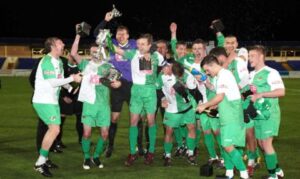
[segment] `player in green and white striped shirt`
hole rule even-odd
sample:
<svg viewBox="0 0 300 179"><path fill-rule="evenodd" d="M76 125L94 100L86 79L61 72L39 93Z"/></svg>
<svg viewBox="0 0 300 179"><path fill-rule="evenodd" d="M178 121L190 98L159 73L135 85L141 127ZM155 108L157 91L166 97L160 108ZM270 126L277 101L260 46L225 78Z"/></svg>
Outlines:
<svg viewBox="0 0 300 179"><path fill-rule="evenodd" d="M204 58L201 64L206 73L213 77L217 76L216 77L216 96L209 101L203 104L198 105L198 111L202 112L206 109L216 105L218 105L219 116L220 124L221 144L225 150L224 155L225 164L226 170L225 178L233 178L234 175L233 170L234 167L240 171L241 178L248 179L249 177L240 152L235 148L236 146L241 147L245 147L245 129L243 125L243 112L242 108L241 97L237 83L234 78L233 74L228 70L223 68L219 63L216 57L212 55L209 55Z"/></svg>
<svg viewBox="0 0 300 179"><path fill-rule="evenodd" d="M259 115L254 122L255 136L258 140L258 142L264 153L266 164L269 174L268 179L272 179L283 178L284 174L281 168L279 168L277 156L273 144L273 137L278 136L280 123L280 116L279 97L283 97L285 94L285 88L282 80L279 74L276 70L269 67L265 65L265 60L266 52L264 46L257 45L250 48L249 53L249 60L251 67L254 67L254 71L250 72L250 82L251 88L254 93L251 100L256 103L259 103L261 100L268 101L270 105L269 108L262 111L261 110L262 114L267 113L270 115L266 117L261 119Z"/></svg>
<svg viewBox="0 0 300 179"><path fill-rule="evenodd" d="M137 41L138 50L127 50L125 51L118 47L114 47L115 52L120 55L127 59L131 60L132 77L133 85L131 90L130 111L131 115L130 124L131 126L129 132L130 153L125 163L126 166L131 166L137 158L136 151L136 144L138 131L137 124L139 117L143 110L146 112L149 130L149 149L144 162L147 165L152 163L154 158L154 154L156 138L156 134L155 113L157 104L156 87L155 85L157 76L157 70L158 66L161 66L164 60L162 56L157 52L149 52L153 41L151 34L145 34L140 36L140 37ZM150 65L145 69L142 63L147 63Z"/></svg>
<svg viewBox="0 0 300 179"><path fill-rule="evenodd" d="M59 94L61 85L70 91L72 88L68 83L73 81L80 82L81 78L80 74L72 75L68 78L64 78L64 74L62 62L59 57L63 55L64 47L64 43L59 38L55 37L51 37L46 40L45 44L45 48L49 53L43 57L39 63L36 74L35 81L35 88L33 98L32 100L34 108L41 120L47 125L48 125L48 129L43 139L40 151L39 152L40 154L38 159L35 164L35 170L39 172L44 176L51 177L52 175L49 171L46 162L48 159L49 150L55 139L60 132L60 128L61 118L60 111L58 103Z"/></svg>

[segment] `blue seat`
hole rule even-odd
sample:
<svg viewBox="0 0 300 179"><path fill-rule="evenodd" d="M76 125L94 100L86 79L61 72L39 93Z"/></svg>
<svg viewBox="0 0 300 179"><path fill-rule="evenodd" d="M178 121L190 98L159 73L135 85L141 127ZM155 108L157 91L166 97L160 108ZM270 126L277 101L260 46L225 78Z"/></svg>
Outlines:
<svg viewBox="0 0 300 179"><path fill-rule="evenodd" d="M4 57L0 57L0 69L1 69L3 64L4 64L6 58Z"/></svg>
<svg viewBox="0 0 300 179"><path fill-rule="evenodd" d="M287 61L288 65L292 67L294 69L292 70L299 71L300 71L300 60L289 60L291 61Z"/></svg>
<svg viewBox="0 0 300 179"><path fill-rule="evenodd" d="M275 61L269 60L265 62L266 65L277 70L278 71L287 71L281 64Z"/></svg>
<svg viewBox="0 0 300 179"><path fill-rule="evenodd" d="M16 68L19 69L32 69L33 67L38 61L37 59L29 58L19 58L18 60L18 64Z"/></svg>

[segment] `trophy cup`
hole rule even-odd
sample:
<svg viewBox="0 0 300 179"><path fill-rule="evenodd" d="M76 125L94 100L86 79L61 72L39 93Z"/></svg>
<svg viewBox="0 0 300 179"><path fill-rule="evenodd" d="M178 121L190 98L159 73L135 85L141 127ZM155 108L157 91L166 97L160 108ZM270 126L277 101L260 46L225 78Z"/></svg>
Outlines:
<svg viewBox="0 0 300 179"><path fill-rule="evenodd" d="M114 4L113 3L113 8L111 12L112 12L112 18L118 17L122 16L122 13L118 10L116 9Z"/></svg>
<svg viewBox="0 0 300 179"><path fill-rule="evenodd" d="M110 85L112 81L116 81L120 79L122 76L122 75L118 70L114 68L110 68L108 75L107 75L104 77L100 78L100 82L104 85L108 87L110 87Z"/></svg>
<svg viewBox="0 0 300 179"><path fill-rule="evenodd" d="M84 22L83 22L79 24L76 29L76 33L80 35L82 37L84 37L89 36L91 28L91 27L88 23Z"/></svg>
<svg viewBox="0 0 300 179"><path fill-rule="evenodd" d="M96 39L96 43L98 46L97 53L94 55L98 58L97 59L101 60L108 61L109 56L108 52L106 48L106 43L107 39L106 39L109 34L110 36L110 30L108 29L100 29L99 34L98 34Z"/></svg>

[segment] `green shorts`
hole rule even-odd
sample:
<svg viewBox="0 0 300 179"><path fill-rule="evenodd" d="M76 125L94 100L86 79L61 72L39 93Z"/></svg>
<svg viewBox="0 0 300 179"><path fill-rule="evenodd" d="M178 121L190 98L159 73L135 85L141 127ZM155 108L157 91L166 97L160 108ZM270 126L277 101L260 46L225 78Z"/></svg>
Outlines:
<svg viewBox="0 0 300 179"><path fill-rule="evenodd" d="M270 137L277 136L278 136L280 123L280 114L278 115L274 114L276 115L271 114L271 117L267 120L254 120L254 125L255 137L260 140L266 139Z"/></svg>
<svg viewBox="0 0 300 179"><path fill-rule="evenodd" d="M214 118L208 117L208 120L210 124L212 130L215 131L219 130L220 128L220 122L219 118Z"/></svg>
<svg viewBox="0 0 300 179"><path fill-rule="evenodd" d="M144 109L145 111L145 113L148 114L154 114L156 110L157 105L157 101L156 88L154 85L138 85L134 84L131 89L130 109L130 112L134 114L141 114Z"/></svg>
<svg viewBox="0 0 300 179"><path fill-rule="evenodd" d="M45 104L37 103L33 103L33 106L39 117L44 123L48 125L51 124L59 125L61 124L61 120L60 111L59 105L51 104Z"/></svg>
<svg viewBox="0 0 300 179"><path fill-rule="evenodd" d="M202 130L204 131L212 129L214 131L218 130L219 128L220 130L220 123L218 118L212 118L207 116L207 114L203 113L201 114L197 114L197 119L201 118L200 119L201 125Z"/></svg>
<svg viewBox="0 0 300 179"><path fill-rule="evenodd" d="M185 124L195 124L195 113L193 109L191 109L185 113L173 113L165 112L164 117L163 124L170 127L175 128L179 127Z"/></svg>
<svg viewBox="0 0 300 179"><path fill-rule="evenodd" d="M233 122L225 125L221 125L220 130L221 141L221 145L224 147L227 147L232 145L240 147L244 147L245 145L245 133L246 135L245 127L241 124L237 122Z"/></svg>
<svg viewBox="0 0 300 179"><path fill-rule="evenodd" d="M250 120L248 123L244 123L244 125L246 129L253 128L254 126L254 120Z"/></svg>
<svg viewBox="0 0 300 179"><path fill-rule="evenodd" d="M102 105L97 103L95 104L90 104L85 102L83 105L82 117L81 122L85 125L92 127L109 127L110 125L111 110L109 105Z"/></svg>

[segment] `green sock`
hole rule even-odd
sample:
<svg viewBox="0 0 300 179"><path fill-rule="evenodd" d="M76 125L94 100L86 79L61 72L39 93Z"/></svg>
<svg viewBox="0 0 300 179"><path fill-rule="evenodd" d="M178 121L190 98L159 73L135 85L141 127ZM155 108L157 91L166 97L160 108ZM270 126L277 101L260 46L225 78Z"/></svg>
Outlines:
<svg viewBox="0 0 300 179"><path fill-rule="evenodd" d="M277 158L276 153L272 153L274 154L265 154L266 166L269 172L270 176L275 177L276 177L276 172L275 174L276 170Z"/></svg>
<svg viewBox="0 0 300 179"><path fill-rule="evenodd" d="M224 150L222 158L223 157L224 158L224 162L226 170L233 170L234 166L234 164L232 162L231 158L227 152L225 151Z"/></svg>
<svg viewBox="0 0 300 179"><path fill-rule="evenodd" d="M249 150L247 150L247 154L248 160L255 160L256 156L256 152L253 152Z"/></svg>
<svg viewBox="0 0 300 179"><path fill-rule="evenodd" d="M224 152L225 154L224 149L221 144L221 139L220 134L219 134L215 136L219 147L221 157L224 159Z"/></svg>
<svg viewBox="0 0 300 179"><path fill-rule="evenodd" d="M236 149L240 154L242 157L244 155L244 151L243 148L239 147L236 148Z"/></svg>
<svg viewBox="0 0 300 179"><path fill-rule="evenodd" d="M195 147L195 139L193 138L187 137L187 141L186 139L187 143L187 146L188 150L194 151Z"/></svg>
<svg viewBox="0 0 300 179"><path fill-rule="evenodd" d="M47 158L49 154L49 151L42 148L40 148L40 152L39 150L40 155L45 156L43 157Z"/></svg>
<svg viewBox="0 0 300 179"><path fill-rule="evenodd" d="M84 158L87 159L91 158L90 157L90 143L91 143L90 139L82 138L82 149L84 154Z"/></svg>
<svg viewBox="0 0 300 179"><path fill-rule="evenodd" d="M105 147L106 141L105 142L101 136L100 136L97 143L94 153L93 158L99 158L99 157L102 153L103 152Z"/></svg>
<svg viewBox="0 0 300 179"><path fill-rule="evenodd" d="M241 153L236 149L232 150L229 154L229 155L231 158L231 160L232 162L239 171L243 171L246 170L245 164L244 164Z"/></svg>
<svg viewBox="0 0 300 179"><path fill-rule="evenodd" d="M165 154L171 154L171 152L173 144L170 142L165 142L164 145Z"/></svg>
<svg viewBox="0 0 300 179"><path fill-rule="evenodd" d="M275 157L276 161L275 159L276 163L276 172L279 172L281 169L278 164L278 162L277 153L274 153L276 158Z"/></svg>
<svg viewBox="0 0 300 179"><path fill-rule="evenodd" d="M195 143L195 147L198 147L198 149L200 144L201 130L200 129L196 129L196 134Z"/></svg>
<svg viewBox="0 0 300 179"><path fill-rule="evenodd" d="M136 146L138 134L138 130L137 126L131 126L129 130L129 136L130 150L130 154L135 154L136 152Z"/></svg>
<svg viewBox="0 0 300 179"><path fill-rule="evenodd" d="M150 153L154 153L156 140L156 130L157 132L156 127L156 125L154 124L153 126L149 127L149 132L148 130L149 136L149 151Z"/></svg>
<svg viewBox="0 0 300 179"><path fill-rule="evenodd" d="M207 148L208 152L210 156L210 158L216 158L216 153L214 143L213 134L209 133L210 134L204 134L204 141Z"/></svg>
<svg viewBox="0 0 300 179"><path fill-rule="evenodd" d="M182 142L182 137L180 131L180 129L179 128L175 128L174 130L174 134L177 145L177 147L181 147L183 143Z"/></svg>
<svg viewBox="0 0 300 179"><path fill-rule="evenodd" d="M187 139L188 131L186 126L180 126L180 132L183 139L185 139L183 138Z"/></svg>
<svg viewBox="0 0 300 179"><path fill-rule="evenodd" d="M260 151L259 147L256 147L256 151L255 154L256 154L255 158L259 158L260 156Z"/></svg>

